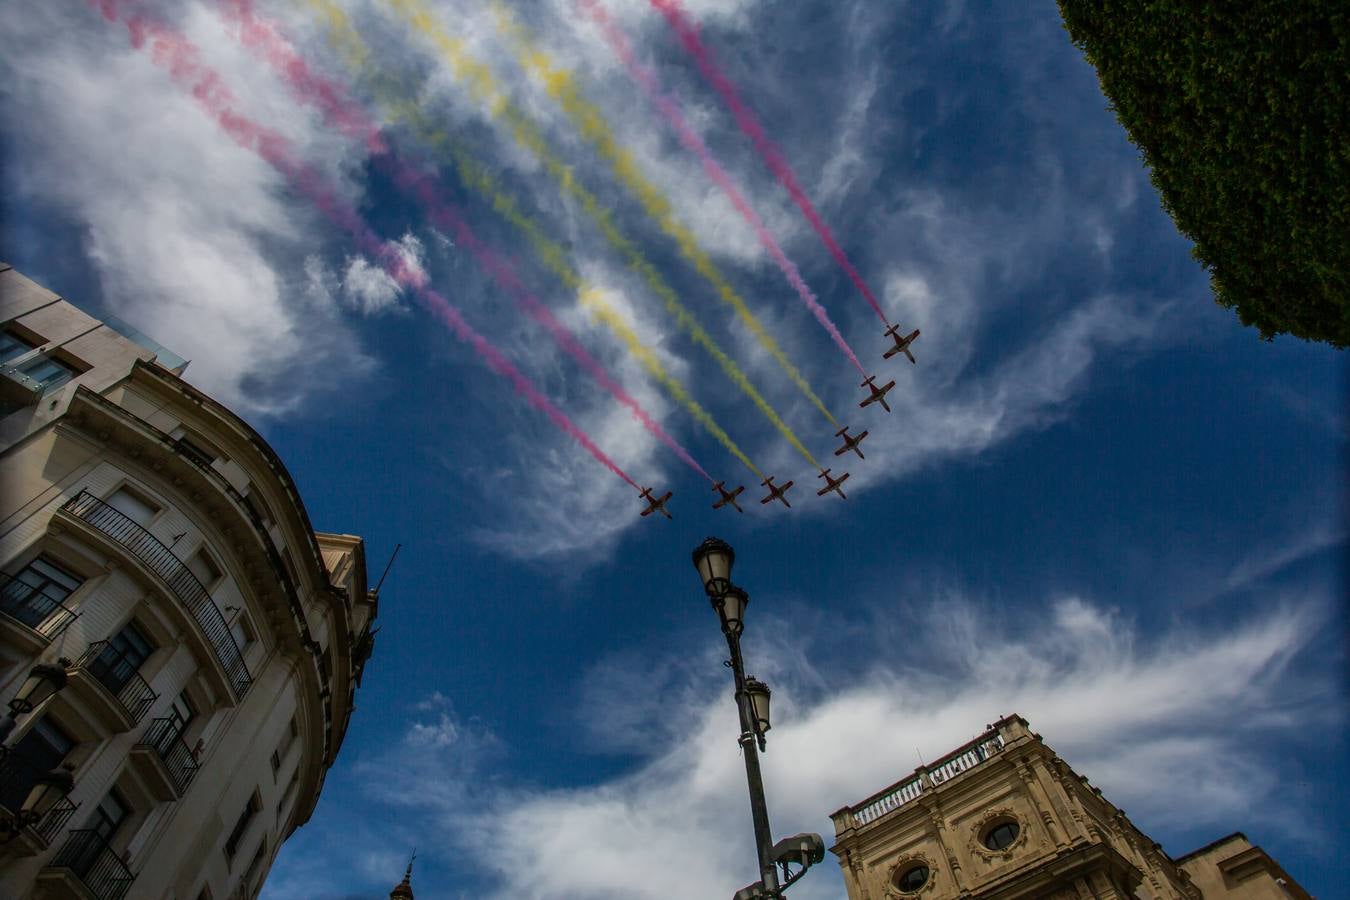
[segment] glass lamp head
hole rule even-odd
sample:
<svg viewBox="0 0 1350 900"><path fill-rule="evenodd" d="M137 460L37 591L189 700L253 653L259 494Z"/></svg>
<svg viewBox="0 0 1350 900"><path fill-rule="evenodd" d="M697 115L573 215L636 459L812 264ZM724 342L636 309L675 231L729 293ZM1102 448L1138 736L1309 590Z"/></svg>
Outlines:
<svg viewBox="0 0 1350 900"><path fill-rule="evenodd" d="M722 594L712 597L712 603L720 618L723 631L728 634L739 635L743 632L745 611L749 601L748 594L738 586L730 585Z"/></svg>
<svg viewBox="0 0 1350 900"><path fill-rule="evenodd" d="M716 537L709 537L692 552L692 561L709 596L715 597L724 592L731 586L730 578L735 556L734 551L730 545Z"/></svg>
<svg viewBox="0 0 1350 900"><path fill-rule="evenodd" d="M745 681L745 690L749 698L756 733L762 735L770 729L770 702L771 692L768 685L752 677Z"/></svg>
<svg viewBox="0 0 1350 900"><path fill-rule="evenodd" d="M67 674L65 667L49 664L37 664L31 670L15 697L9 701L9 708L16 714L24 714L29 712L60 690L66 686Z"/></svg>

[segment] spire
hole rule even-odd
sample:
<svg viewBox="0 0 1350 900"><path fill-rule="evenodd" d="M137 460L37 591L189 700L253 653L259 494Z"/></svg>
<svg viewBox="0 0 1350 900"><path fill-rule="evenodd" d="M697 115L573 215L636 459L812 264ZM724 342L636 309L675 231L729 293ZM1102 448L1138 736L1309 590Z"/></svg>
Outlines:
<svg viewBox="0 0 1350 900"><path fill-rule="evenodd" d="M416 856L415 848L410 858L402 881L391 892L389 896L391 900L413 900L414 896L410 883L413 865Z"/></svg>

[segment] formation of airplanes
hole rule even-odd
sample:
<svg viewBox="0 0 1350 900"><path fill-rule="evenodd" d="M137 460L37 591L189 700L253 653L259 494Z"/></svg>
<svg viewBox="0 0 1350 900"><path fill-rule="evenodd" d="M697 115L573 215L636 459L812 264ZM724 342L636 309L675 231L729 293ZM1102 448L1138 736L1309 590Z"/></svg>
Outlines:
<svg viewBox="0 0 1350 900"><path fill-rule="evenodd" d="M883 359L889 359L902 352L913 365L918 362L909 348L920 335L918 328L906 335L900 335L900 325L889 325L884 334L895 344L884 352ZM887 393L896 386L894 379L879 387L876 383L876 375L866 377L861 386L869 391L869 395L858 404L861 409L877 402L888 414L892 410L885 398ZM866 459L859 446L869 433L866 429L854 436L850 434L847 425L834 434L843 442L834 452L835 457L851 451L861 459ZM672 496L671 490L659 497L653 496L652 487L642 488L639 496L649 504L640 514L643 518L657 511L669 519L673 518L666 505ZM760 500L761 506L777 500L790 509L786 493L795 483L790 480L780 485L774 483L775 476L770 475L760 482L769 492ZM711 505L714 510L730 506L743 513L736 499L746 488L742 485L728 491L723 481L717 481L712 488L719 498ZM851 476L847 471L836 478L831 476L831 469L823 468L817 477L825 480L826 484L816 492L819 497L832 492L847 500L841 485Z"/></svg>

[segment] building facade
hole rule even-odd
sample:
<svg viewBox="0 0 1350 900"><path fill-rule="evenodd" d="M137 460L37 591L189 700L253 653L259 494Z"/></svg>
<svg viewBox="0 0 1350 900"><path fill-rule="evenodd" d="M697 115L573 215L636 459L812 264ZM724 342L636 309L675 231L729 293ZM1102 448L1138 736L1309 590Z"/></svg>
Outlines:
<svg viewBox="0 0 1350 900"><path fill-rule="evenodd" d="M256 896L282 842L310 817L344 737L364 665L372 648L378 597L368 589L362 539L314 531L292 478L270 447L243 420L180 378L186 363L130 327L96 320L6 266L0 266L0 699L10 710L0 761L0 894L7 898L166 898L200 900Z"/></svg>
<svg viewBox="0 0 1350 900"><path fill-rule="evenodd" d="M984 900L1214 900L1221 897L1248 900L1309 900L1309 895L1266 854L1237 833L1179 859L1172 858L1047 746L1019 715L1001 719L978 738L859 803L832 814L836 835L834 851L842 868L850 900L946 900L957 897Z"/></svg>

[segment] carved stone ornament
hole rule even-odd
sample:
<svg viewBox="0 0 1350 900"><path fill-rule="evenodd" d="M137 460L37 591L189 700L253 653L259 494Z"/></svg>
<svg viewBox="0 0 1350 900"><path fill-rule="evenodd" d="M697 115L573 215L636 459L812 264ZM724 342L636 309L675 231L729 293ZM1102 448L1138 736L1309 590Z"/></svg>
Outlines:
<svg viewBox="0 0 1350 900"><path fill-rule="evenodd" d="M922 851L914 851L902 856L888 871L885 883L885 896L889 898L910 898L926 896L931 893L937 880L938 872L932 859ZM897 885L897 881L903 874L916 865L924 865L928 870L928 877L921 887L913 891L901 891Z"/></svg>
<svg viewBox="0 0 1350 900"><path fill-rule="evenodd" d="M1028 842L1028 832L1027 823L1011 809L1004 807L989 810L973 823L967 845L973 855L990 863L1009 860ZM985 834L992 826L1005 821L1016 824L1018 828L1017 837L1006 847L1001 850L992 850L984 845L983 840Z"/></svg>

